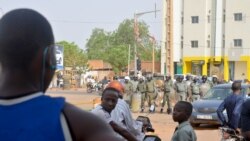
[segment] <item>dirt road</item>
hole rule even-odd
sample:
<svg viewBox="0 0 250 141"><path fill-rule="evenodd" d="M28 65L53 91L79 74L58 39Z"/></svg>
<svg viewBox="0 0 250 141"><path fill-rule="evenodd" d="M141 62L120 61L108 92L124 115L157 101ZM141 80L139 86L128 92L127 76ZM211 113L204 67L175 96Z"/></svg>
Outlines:
<svg viewBox="0 0 250 141"><path fill-rule="evenodd" d="M177 123L173 122L171 115L163 114L157 112L153 114L143 113L133 113L134 118L135 118L140 115L144 116L147 115L150 119L152 123L155 130L155 134L157 134L162 140L163 141L170 141L171 138ZM69 94L70 92L66 94L50 94L48 95L55 96L61 96L65 97L67 101L85 110L91 110L93 107L93 99L99 96L95 95L77 94ZM195 129L195 130L198 140L199 141L219 141L220 139L220 134L216 126L203 126L201 127ZM156 110L159 111L159 109Z"/></svg>

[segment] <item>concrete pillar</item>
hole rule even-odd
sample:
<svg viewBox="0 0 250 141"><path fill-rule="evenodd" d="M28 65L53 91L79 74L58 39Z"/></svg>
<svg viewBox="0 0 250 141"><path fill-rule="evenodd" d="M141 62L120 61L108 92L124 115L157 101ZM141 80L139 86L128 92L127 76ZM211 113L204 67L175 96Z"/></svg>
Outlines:
<svg viewBox="0 0 250 141"><path fill-rule="evenodd" d="M224 60L224 80L228 81L229 79L229 63L228 58L225 57Z"/></svg>

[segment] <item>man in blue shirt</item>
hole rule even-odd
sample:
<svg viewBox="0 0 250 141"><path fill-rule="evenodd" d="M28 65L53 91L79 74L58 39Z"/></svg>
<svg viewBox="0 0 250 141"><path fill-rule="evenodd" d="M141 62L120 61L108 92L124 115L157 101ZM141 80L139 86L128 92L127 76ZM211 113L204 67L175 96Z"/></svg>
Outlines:
<svg viewBox="0 0 250 141"><path fill-rule="evenodd" d="M244 99L242 95L241 94L241 83L239 82L233 82L232 87L233 94L229 96L225 99L224 100L221 104L217 110L217 113L220 120L223 126L227 126L240 132L238 124L239 125L241 109L242 105L244 101ZM224 110L226 110L228 118L228 121L226 121L226 119L223 113Z"/></svg>

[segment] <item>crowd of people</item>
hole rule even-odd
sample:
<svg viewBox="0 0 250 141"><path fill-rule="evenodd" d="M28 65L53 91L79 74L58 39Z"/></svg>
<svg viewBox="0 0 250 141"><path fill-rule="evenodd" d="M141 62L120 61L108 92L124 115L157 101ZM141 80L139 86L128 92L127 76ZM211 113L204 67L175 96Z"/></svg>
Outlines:
<svg viewBox="0 0 250 141"><path fill-rule="evenodd" d="M141 112L144 112L145 108L145 104L146 102L149 107L149 112L155 112L155 106L161 106L161 108L160 112L164 112L164 108L167 103L167 112L169 115L172 111L172 105L174 101L185 101L192 102L199 99L204 96L207 91L214 86L219 84L218 78L214 75L212 78L212 82L208 80L206 75L203 75L201 79L197 77L193 77L192 75L186 75L185 80L183 75L179 75L174 81L170 75L168 75L163 79L165 80L160 80L161 83L157 83L159 80L155 80L152 75L148 75L145 77L139 77L135 76L131 77L127 76L123 79L126 81L122 82L125 88L125 92L124 99L131 107L132 95L135 94L139 93L141 96ZM161 99L160 105L157 105L155 102L160 92L163 92L162 101ZM170 98L173 97L175 98Z"/></svg>
<svg viewBox="0 0 250 141"><path fill-rule="evenodd" d="M29 9L18 9L6 13L0 20L0 62L1 66L0 101L0 113L1 117L0 124L0 130L1 140L6 141L12 141L16 140L25 141L72 141L120 141L124 140L135 141L141 141L145 136L142 123L133 119L130 109L131 99L131 95L135 92L141 92L143 100L147 99L150 107L150 113L155 111L154 105L157 94L157 87L151 76L147 76L147 81L140 77L138 83L135 77L131 83L128 76L125 79L124 85L120 82L116 80L109 83L102 93L101 104L94 109L92 113L84 111L66 102L64 98L60 97L52 97L44 95L54 75L56 67L54 40L52 29L46 18L36 11ZM168 103L169 109L169 96L172 89L175 90L178 100L173 109L173 120L178 123L171 140L174 141L196 141L197 138L193 129L188 120L192 112L192 105L190 101L199 99L203 93L200 89L202 84L206 84L210 86L217 85L213 82L208 82L206 76L202 77L201 85L195 77L192 81L188 76L184 82L182 76L178 77L174 84L168 74L163 85L164 97L164 101ZM246 140L250 140L250 100L243 100L238 96L241 90L241 86L239 82L234 82L232 85L233 95L225 99L218 111L219 116L224 109L230 114L229 121L225 121L222 114L222 123L242 133ZM144 110L143 103L140 109ZM163 102L162 106L166 105Z"/></svg>

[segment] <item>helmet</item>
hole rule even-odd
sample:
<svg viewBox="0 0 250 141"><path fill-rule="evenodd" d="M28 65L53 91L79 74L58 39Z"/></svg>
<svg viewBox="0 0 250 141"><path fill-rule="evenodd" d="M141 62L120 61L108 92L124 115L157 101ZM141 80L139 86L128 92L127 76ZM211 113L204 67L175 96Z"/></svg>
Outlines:
<svg viewBox="0 0 250 141"><path fill-rule="evenodd" d="M125 78L123 79L130 80L130 77L129 76L125 76Z"/></svg>
<svg viewBox="0 0 250 141"><path fill-rule="evenodd" d="M115 80L113 81L112 81L107 85L106 90L108 88L112 88L116 90L121 94L124 92L124 87L123 86L119 81Z"/></svg>

